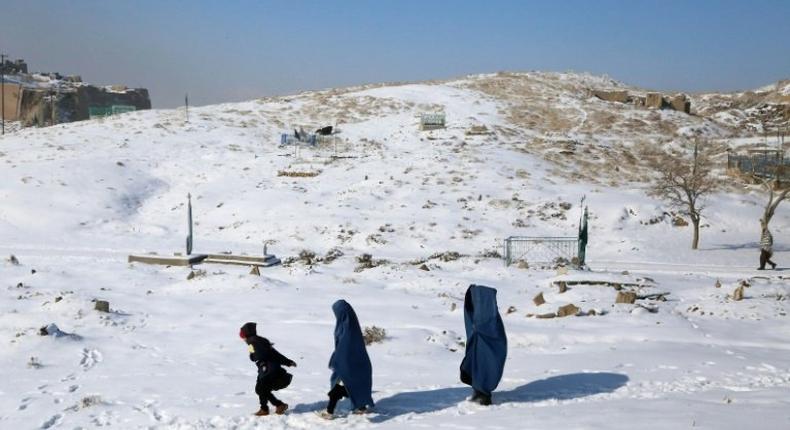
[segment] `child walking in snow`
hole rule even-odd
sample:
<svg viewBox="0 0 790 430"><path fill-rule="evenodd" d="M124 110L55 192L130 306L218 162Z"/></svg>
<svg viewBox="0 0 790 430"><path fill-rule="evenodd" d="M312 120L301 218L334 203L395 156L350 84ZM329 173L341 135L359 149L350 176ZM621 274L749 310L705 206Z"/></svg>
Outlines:
<svg viewBox="0 0 790 430"><path fill-rule="evenodd" d="M761 245L760 264L758 270L764 270L766 263L770 264L772 266L772 270L776 268L776 264L771 259L773 254L772 250L773 242L773 238L764 221L760 220L762 229L760 245Z"/></svg>
<svg viewBox="0 0 790 430"><path fill-rule="evenodd" d="M279 353L268 339L258 336L256 330L256 323L248 322L241 327L239 335L247 343L249 350L249 357L251 361L255 362L258 369L258 374L255 388L255 392L259 396L260 408L254 415L259 416L269 416L268 402L275 406L275 413L282 416L289 406L275 397L272 392L286 387L290 384L292 376L281 366L296 367L296 363Z"/></svg>

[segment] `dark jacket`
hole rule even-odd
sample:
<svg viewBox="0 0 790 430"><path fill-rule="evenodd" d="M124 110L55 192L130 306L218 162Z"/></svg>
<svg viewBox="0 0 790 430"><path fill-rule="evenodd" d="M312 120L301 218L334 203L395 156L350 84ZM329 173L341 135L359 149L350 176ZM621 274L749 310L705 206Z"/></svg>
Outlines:
<svg viewBox="0 0 790 430"><path fill-rule="evenodd" d="M245 334L246 342L248 344L250 353L249 357L251 361L255 362L258 369L258 379L269 379L281 375L285 372L282 366L295 366L294 362L281 354L276 350L268 339L258 336L256 332L255 323L248 323L243 326L241 331Z"/></svg>
<svg viewBox="0 0 790 430"><path fill-rule="evenodd" d="M498 312L495 289L477 285L470 285L466 294L464 306L464 316L467 339L465 356L460 367L462 382L472 386L476 390L489 396L496 387L502 378L507 352L507 341L503 322Z"/></svg>
<svg viewBox="0 0 790 430"><path fill-rule="evenodd" d="M333 370L330 380L330 388L341 382L345 387L354 409L374 406L372 398L372 365L367 353L364 340L358 319L352 307L344 300L338 300L333 304L332 309L336 318L336 324L334 333L335 343L335 349L329 361L329 367Z"/></svg>

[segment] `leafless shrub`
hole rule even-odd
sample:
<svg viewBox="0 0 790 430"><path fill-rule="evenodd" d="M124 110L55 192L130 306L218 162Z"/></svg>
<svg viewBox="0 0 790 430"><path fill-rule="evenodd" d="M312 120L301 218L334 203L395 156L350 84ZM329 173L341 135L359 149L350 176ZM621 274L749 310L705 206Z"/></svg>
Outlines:
<svg viewBox="0 0 790 430"><path fill-rule="evenodd" d="M288 177L313 177L317 176L322 172L318 171L291 171L279 170L277 174L278 178L283 176Z"/></svg>
<svg viewBox="0 0 790 430"><path fill-rule="evenodd" d="M371 254L366 253L357 257L358 266L355 268L355 272L360 272L364 270L376 267L383 264L385 264L389 261L382 259L373 259Z"/></svg>
<svg viewBox="0 0 790 430"><path fill-rule="evenodd" d="M382 343L386 338L386 330L382 328L375 326L364 327L363 334L363 338L366 345L370 345L374 343Z"/></svg>

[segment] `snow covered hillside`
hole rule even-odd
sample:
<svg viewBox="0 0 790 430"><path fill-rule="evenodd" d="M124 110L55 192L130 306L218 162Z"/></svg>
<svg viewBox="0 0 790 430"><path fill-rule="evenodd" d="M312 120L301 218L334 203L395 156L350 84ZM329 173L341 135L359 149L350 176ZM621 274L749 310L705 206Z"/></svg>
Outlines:
<svg viewBox="0 0 790 430"><path fill-rule="evenodd" d="M765 429L790 427L790 319L790 202L780 207L771 225L779 271L757 272L763 195L734 186L710 199L703 221L700 250L690 251L691 230L673 225L669 207L647 195L639 150L696 134L724 143L734 130L709 118L611 103L590 96L589 88L625 88L622 84L590 75L530 73L474 76L453 81L338 89L191 109L188 124L181 110L152 110L42 129L25 129L0 139L0 381L0 428L354 428L681 428L745 428L758 420ZM373 362L375 413L348 417L348 404L340 403L340 418L327 422L313 414L325 406L334 320L330 306L342 297L355 307L362 325L385 328L388 338L367 348ZM463 294L470 283L495 286L510 345L505 374L490 408L466 402L470 390L458 381L458 367L463 356ZM590 210L589 272L505 267L498 255L507 236L575 236L583 195ZM292 406L286 416L256 418L255 370L237 333L246 321L258 321L259 331L298 363L292 385L277 394ZM196 252L261 253L264 245L288 263L251 276L245 266L201 265L191 269L126 263L128 254L184 252L187 193L192 193ZM310 131L327 124L337 127L336 139L317 148L281 147L280 134L301 126ZM666 300L614 305L617 290L594 282L632 286L639 294L668 293ZM420 113L445 112L446 129L419 131ZM547 319L534 318L570 303L595 315ZM39 336L39 329L51 323L76 336ZM94 311L96 299L110 301L111 313ZM745 300L735 301L729 297L745 281ZM542 291L547 302L537 307L531 299ZM561 294L557 284L571 285Z"/></svg>

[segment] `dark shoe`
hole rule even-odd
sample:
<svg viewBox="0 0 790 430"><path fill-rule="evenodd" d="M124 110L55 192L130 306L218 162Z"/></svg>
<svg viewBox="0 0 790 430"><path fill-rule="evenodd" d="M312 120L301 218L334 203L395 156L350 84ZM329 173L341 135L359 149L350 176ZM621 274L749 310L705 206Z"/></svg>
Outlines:
<svg viewBox="0 0 790 430"><path fill-rule="evenodd" d="M278 415L283 415L289 407L288 404L283 403L275 407L275 413Z"/></svg>
<svg viewBox="0 0 790 430"><path fill-rule="evenodd" d="M777 263L771 263L772 269L773 270L775 270L777 265L775 264Z"/></svg>
<svg viewBox="0 0 790 430"><path fill-rule="evenodd" d="M479 404L484 406L488 406L492 404L491 397L487 395L482 394L479 398L478 401Z"/></svg>
<svg viewBox="0 0 790 430"><path fill-rule="evenodd" d="M268 409L267 409L262 408L255 413L253 414L256 416L267 416L270 414Z"/></svg>
<svg viewBox="0 0 790 430"><path fill-rule="evenodd" d="M764 267L761 267L757 268L757 270L765 270L765 268Z"/></svg>

